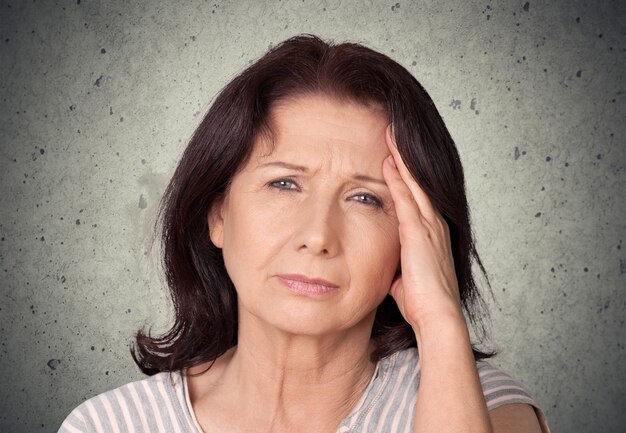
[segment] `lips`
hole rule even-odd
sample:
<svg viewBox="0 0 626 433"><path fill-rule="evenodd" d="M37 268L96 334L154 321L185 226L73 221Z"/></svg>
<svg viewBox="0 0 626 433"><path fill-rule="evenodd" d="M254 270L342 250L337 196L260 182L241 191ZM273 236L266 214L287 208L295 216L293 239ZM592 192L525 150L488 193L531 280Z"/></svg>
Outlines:
<svg viewBox="0 0 626 433"><path fill-rule="evenodd" d="M309 278L305 276L297 274L282 274L277 276L281 283L291 289L291 290L300 294L311 295L321 295L334 292L338 290L339 286L326 280L318 278Z"/></svg>

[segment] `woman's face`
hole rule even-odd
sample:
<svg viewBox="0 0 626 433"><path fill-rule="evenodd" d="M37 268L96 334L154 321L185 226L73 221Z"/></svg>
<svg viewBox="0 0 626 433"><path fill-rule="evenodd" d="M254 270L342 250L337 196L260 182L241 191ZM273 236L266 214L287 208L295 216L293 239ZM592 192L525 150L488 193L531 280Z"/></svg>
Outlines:
<svg viewBox="0 0 626 433"><path fill-rule="evenodd" d="M222 249L227 270L237 290L240 323L251 322L268 324L292 334L322 335L348 329L367 320L373 320L373 313L388 291L399 262L400 249L397 220L391 196L382 176L382 162L390 154L385 142L386 116L365 106L338 102L325 96L304 96L277 106L273 112L276 141L273 150L267 143L257 142L249 162L234 177L224 201L217 204L208 215L212 242Z"/></svg>

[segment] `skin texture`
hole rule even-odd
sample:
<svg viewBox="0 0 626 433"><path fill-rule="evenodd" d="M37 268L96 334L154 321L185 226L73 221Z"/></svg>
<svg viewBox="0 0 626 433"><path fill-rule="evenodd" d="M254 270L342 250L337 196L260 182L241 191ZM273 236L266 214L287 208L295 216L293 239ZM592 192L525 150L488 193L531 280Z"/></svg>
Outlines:
<svg viewBox="0 0 626 433"><path fill-rule="evenodd" d="M369 337L377 304L390 292L415 331L419 346L422 375L416 410L416 431L504 431L492 430L471 351L467 329L460 308L447 225L434 210L425 194L408 174L395 149L385 114L361 105L341 103L320 95L291 100L273 111L277 135L274 149L259 141L248 163L236 174L224 200L215 204L207 218L212 242L223 250L226 268L237 289L239 308L239 344L216 361L206 373L188 378L191 403L203 431L333 432L359 399L376 367L368 360L372 349ZM296 274L327 280L337 286L329 293L315 294L292 290L279 275ZM499 412L505 421L514 415L527 419L530 415L515 410ZM404 275L393 280L399 261ZM207 364L190 369L191 374L205 370ZM241 407L246 407L246 417L241 416ZM442 376L441 367L452 373Z"/></svg>

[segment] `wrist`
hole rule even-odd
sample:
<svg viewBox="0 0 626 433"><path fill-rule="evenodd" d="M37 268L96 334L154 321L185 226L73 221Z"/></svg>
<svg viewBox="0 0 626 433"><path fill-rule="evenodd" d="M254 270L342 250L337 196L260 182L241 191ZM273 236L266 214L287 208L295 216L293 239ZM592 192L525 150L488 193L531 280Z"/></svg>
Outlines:
<svg viewBox="0 0 626 433"><path fill-rule="evenodd" d="M443 321L450 322L465 321L463 314L461 305L456 298L444 296L428 297L421 297L409 314L405 314L405 320L414 328L419 328L432 326Z"/></svg>
<svg viewBox="0 0 626 433"><path fill-rule="evenodd" d="M446 340L459 342L459 338L466 339L469 341L469 334L466 322L461 309L460 305L450 305L444 308L434 309L419 315L418 317L408 321L415 333L418 345L425 340L433 340L438 341L440 345Z"/></svg>

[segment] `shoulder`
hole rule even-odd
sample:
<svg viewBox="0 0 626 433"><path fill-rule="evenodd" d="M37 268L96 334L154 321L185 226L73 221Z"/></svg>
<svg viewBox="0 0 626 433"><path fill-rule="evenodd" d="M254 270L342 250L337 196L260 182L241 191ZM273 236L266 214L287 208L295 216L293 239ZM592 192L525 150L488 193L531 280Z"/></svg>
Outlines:
<svg viewBox="0 0 626 433"><path fill-rule="evenodd" d="M527 419L532 418L532 412L534 412L543 432L550 432L545 415L541 408L532 397L526 388L510 375L486 361L478 361L477 366L485 400L493 420L497 416L504 419L513 419L518 416Z"/></svg>
<svg viewBox="0 0 626 433"><path fill-rule="evenodd" d="M95 396L85 401L74 409L67 417L60 428L59 433L75 433L121 431L152 432L163 432L194 431L191 422L187 408L182 377L179 372L163 372L138 381L132 382Z"/></svg>
<svg viewBox="0 0 626 433"><path fill-rule="evenodd" d="M489 410L511 403L518 403L535 404L529 393L517 380L502 370L494 366L490 362L484 361L477 361L477 367L486 402Z"/></svg>

